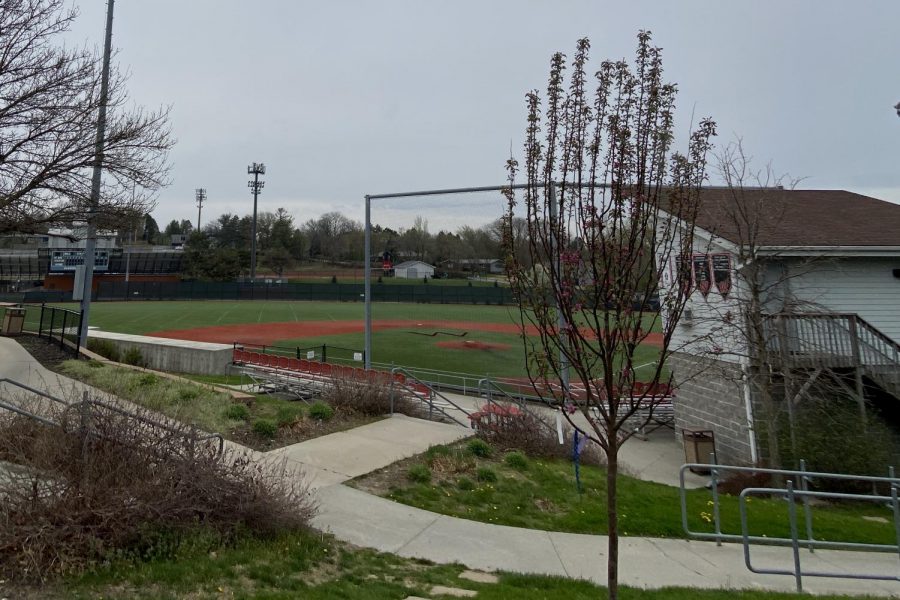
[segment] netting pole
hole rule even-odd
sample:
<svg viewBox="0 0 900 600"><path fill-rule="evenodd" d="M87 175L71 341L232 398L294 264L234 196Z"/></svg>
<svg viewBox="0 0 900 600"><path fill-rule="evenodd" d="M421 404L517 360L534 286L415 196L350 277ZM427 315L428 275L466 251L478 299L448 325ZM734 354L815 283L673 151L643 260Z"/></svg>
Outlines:
<svg viewBox="0 0 900 600"><path fill-rule="evenodd" d="M364 259L364 314L365 325L364 340L364 367L367 371L371 369L371 340L372 330L371 307L371 244L371 200L369 195L365 195L365 202Z"/></svg>

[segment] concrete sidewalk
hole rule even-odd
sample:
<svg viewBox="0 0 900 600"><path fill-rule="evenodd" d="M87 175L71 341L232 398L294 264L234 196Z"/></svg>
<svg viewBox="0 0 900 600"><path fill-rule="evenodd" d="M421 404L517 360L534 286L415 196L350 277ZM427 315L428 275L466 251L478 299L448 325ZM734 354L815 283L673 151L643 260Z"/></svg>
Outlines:
<svg viewBox="0 0 900 600"><path fill-rule="evenodd" d="M320 510L313 523L315 527L353 544L407 557L425 559L440 563L460 563L472 569L554 575L587 579L602 585L606 584L606 537L534 530L481 523L437 514L389 501L343 485L335 485L319 490ZM734 589L759 589L790 592L795 590L793 577L753 574L745 567L742 546L670 539L625 537L620 539L620 582L626 585L649 588L676 586ZM836 551L801 552L803 570L900 575L897 555ZM804 591L815 593L867 594L900 598L900 583L814 578L804 578ZM791 549L754 546L751 551L755 567L791 569ZM595 510L602 511L603 507L599 502Z"/></svg>

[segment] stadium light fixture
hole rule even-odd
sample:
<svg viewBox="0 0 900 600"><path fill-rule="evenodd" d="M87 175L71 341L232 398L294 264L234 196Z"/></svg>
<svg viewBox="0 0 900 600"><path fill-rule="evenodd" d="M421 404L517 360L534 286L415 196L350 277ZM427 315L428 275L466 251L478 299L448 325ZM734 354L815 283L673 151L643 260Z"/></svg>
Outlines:
<svg viewBox="0 0 900 600"><path fill-rule="evenodd" d="M251 283L255 283L256 271L257 222L257 206L258 196L264 186L265 182L259 180L259 176L266 174L266 168L264 164L253 162L247 169L247 173L253 175L253 180L247 182L253 196L253 209L251 239L251 260L250 275Z"/></svg>

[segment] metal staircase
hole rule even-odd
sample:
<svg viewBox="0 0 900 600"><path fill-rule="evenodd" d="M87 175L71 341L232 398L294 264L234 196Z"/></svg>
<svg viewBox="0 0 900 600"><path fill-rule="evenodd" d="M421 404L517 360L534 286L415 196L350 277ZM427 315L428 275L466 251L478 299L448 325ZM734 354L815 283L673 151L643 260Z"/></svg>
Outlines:
<svg viewBox="0 0 900 600"><path fill-rule="evenodd" d="M772 357L785 367L792 368L829 369L842 368L857 369L869 379L895 398L900 399L900 345L857 314L827 313L783 313L767 316L766 321L766 332Z"/></svg>

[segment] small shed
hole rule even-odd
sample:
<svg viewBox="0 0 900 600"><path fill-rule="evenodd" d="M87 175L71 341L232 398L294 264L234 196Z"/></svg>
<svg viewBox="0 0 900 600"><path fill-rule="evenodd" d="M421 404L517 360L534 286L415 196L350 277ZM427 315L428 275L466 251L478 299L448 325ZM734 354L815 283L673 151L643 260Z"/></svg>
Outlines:
<svg viewBox="0 0 900 600"><path fill-rule="evenodd" d="M435 269L434 266L424 262L415 260L416 261L407 261L394 266L394 276L398 278L412 279L427 278L433 278Z"/></svg>

